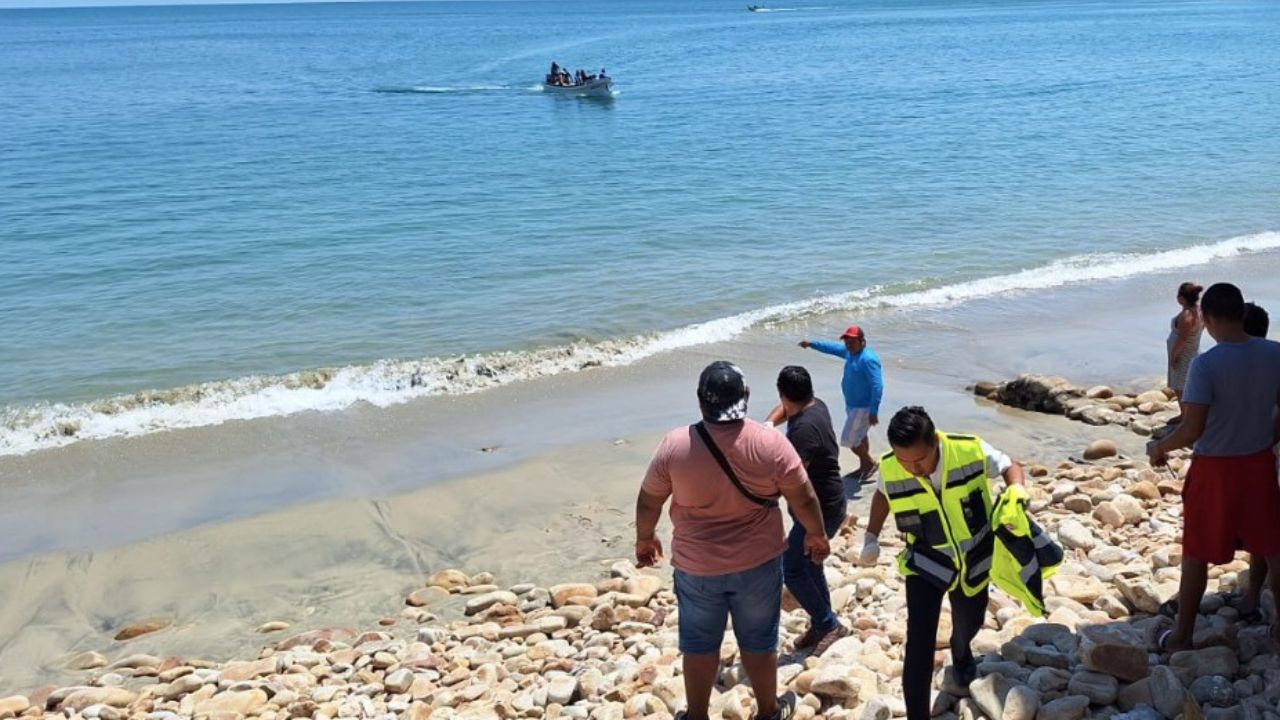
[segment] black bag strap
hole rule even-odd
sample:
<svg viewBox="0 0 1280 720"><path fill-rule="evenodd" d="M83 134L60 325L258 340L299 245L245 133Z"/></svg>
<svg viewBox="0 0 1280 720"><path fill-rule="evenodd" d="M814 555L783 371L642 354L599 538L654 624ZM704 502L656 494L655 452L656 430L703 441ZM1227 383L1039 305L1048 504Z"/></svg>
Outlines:
<svg viewBox="0 0 1280 720"><path fill-rule="evenodd" d="M777 501L762 498L748 491L741 482L723 454L711 437L704 424L700 422L691 426L698 434L721 468L738 491L749 500L764 507L771 508L779 507Z"/></svg>

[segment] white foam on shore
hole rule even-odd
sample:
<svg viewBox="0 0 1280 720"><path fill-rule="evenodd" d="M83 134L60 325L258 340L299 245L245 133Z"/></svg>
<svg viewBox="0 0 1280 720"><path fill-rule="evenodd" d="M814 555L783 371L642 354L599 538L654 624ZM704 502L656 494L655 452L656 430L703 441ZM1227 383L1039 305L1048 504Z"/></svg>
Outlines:
<svg viewBox="0 0 1280 720"><path fill-rule="evenodd" d="M595 343L581 342L556 347L462 357L378 361L368 365L302 371L283 375L249 377L125 395L87 403L58 403L0 408L0 455L19 455L90 439L133 436L169 430L216 425L229 421L288 415L308 411L335 411L363 402L382 408L425 396L467 394L515 382L599 367L623 366L660 353L693 346L727 341L749 330L831 313L871 309L940 306L1012 292L1047 289L1072 284L1122 278L1186 267L1256 252L1280 249L1280 232L1266 232L1213 243L1154 253L1094 254L1071 257L1027 270L926 289L898 292L876 287L767 307L659 333Z"/></svg>

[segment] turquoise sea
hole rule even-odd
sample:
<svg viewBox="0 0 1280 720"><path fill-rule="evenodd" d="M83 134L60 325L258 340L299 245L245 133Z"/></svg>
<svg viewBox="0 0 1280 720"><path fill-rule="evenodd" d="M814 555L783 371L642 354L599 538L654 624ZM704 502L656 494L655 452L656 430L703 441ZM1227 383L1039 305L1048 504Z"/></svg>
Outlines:
<svg viewBox="0 0 1280 720"><path fill-rule="evenodd" d="M1280 6L1274 2L787 0L756 14L735 0L531 0L0 10L0 454L22 453L72 442L369 402L382 405L646 356L824 312L938 303L1182 267L1249 252L1274 263L1280 240ZM537 85L551 60L613 75L617 94L607 101L549 97Z"/></svg>

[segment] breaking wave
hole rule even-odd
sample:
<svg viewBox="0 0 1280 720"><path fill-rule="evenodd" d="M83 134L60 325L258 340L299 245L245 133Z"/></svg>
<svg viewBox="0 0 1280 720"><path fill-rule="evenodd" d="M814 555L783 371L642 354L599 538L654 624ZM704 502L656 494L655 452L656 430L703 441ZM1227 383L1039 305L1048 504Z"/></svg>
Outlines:
<svg viewBox="0 0 1280 720"><path fill-rule="evenodd" d="M282 375L256 376L122 395L87 403L53 403L0 408L0 455L17 455L65 445L82 440L129 436L303 412L340 410L362 402L383 408L430 395L462 395L529 379L602 367L623 366L662 352L729 340L753 328L767 327L838 311L939 306L1016 291L1040 290L1085 282L1116 279L1196 265L1250 253L1280 249L1280 232L1268 232L1172 250L1148 253L1109 253L1074 256L1031 269L930 288L903 291L879 286L767 307L662 332L592 343L583 341L555 347L458 357L379 361L366 365L307 370Z"/></svg>

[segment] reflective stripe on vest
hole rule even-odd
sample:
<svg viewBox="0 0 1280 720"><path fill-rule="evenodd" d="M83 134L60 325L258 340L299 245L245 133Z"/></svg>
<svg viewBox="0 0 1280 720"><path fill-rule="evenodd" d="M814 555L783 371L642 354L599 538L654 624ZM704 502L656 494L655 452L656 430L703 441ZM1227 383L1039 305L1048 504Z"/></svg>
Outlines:
<svg viewBox="0 0 1280 720"><path fill-rule="evenodd" d="M981 592L988 583L995 538L990 525L991 511L990 483L986 473L986 457L976 436L939 434L942 489L940 497L928 478L913 477L890 452L883 455L880 470L891 512L908 548L899 555L899 568L905 574L919 575L941 589L949 591L960 586L969 597Z"/></svg>

